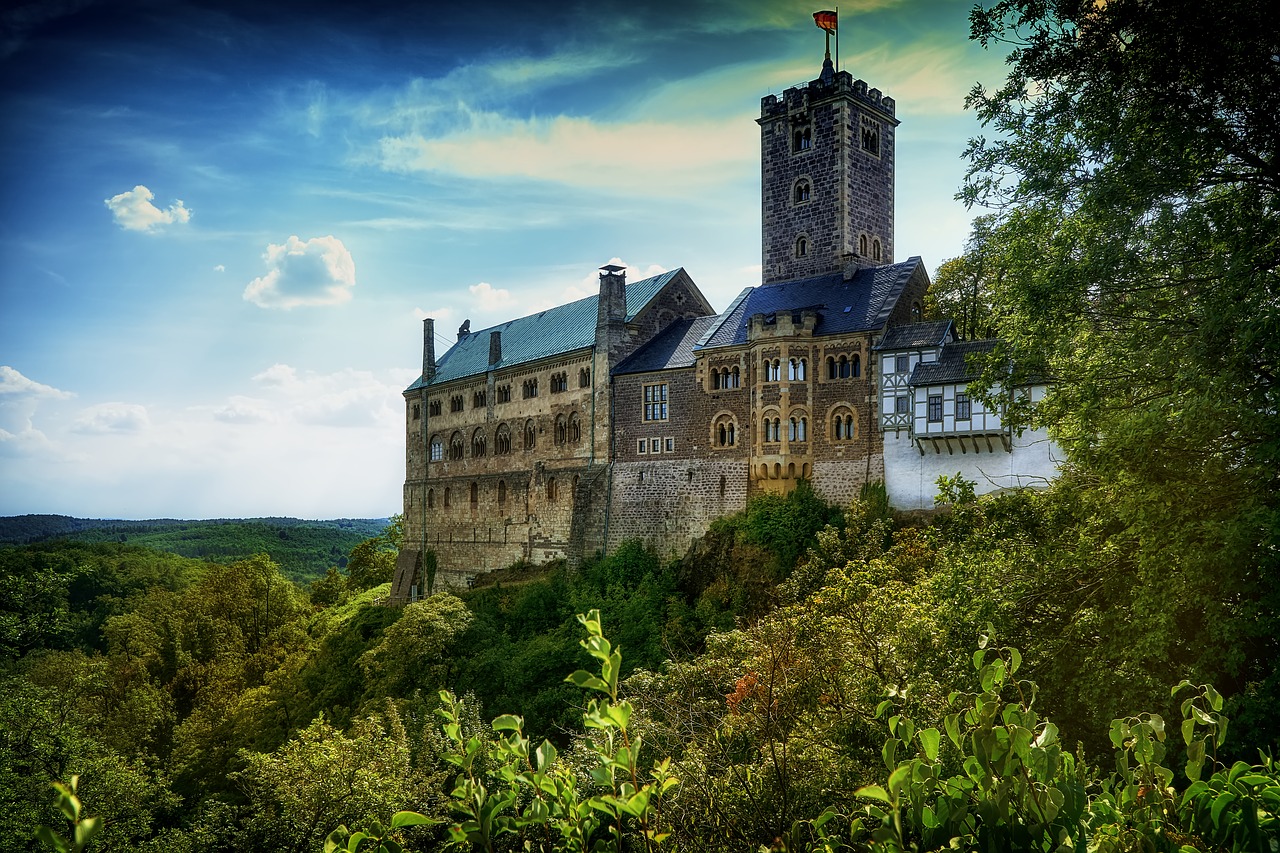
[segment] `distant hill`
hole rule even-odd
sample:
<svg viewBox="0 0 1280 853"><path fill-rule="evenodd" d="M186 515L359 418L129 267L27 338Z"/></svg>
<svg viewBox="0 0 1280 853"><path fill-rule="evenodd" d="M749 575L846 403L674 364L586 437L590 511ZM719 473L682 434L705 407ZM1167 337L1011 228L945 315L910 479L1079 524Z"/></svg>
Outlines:
<svg viewBox="0 0 1280 853"><path fill-rule="evenodd" d="M331 566L345 566L347 555L357 543L380 534L389 522L387 518L371 519L305 520L293 518L274 518L187 520L174 519L128 520L85 519L56 515L26 515L0 518L0 544L20 545L55 540L126 542L171 553L225 563L266 552L294 580L305 583L322 575Z"/></svg>

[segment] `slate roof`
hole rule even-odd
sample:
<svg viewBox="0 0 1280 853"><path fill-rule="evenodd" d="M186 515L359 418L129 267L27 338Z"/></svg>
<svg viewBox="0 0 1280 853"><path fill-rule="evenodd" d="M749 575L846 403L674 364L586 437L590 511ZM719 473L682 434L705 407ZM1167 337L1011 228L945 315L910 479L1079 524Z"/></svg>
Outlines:
<svg viewBox="0 0 1280 853"><path fill-rule="evenodd" d="M883 337L872 349L879 351L888 351L934 347L943 345L952 328L952 320L918 323L892 327L886 331Z"/></svg>
<svg viewBox="0 0 1280 853"><path fill-rule="evenodd" d="M947 344L943 349L938 361L917 363L908 382L913 386L935 385L969 381L978 376L981 370L976 366L969 364L968 356L972 354L983 354L991 352L998 343L997 338L973 341L955 342Z"/></svg>
<svg viewBox="0 0 1280 853"><path fill-rule="evenodd" d="M882 328L913 275L924 268L920 257L913 257L901 263L860 269L847 282L841 272L761 286L752 289L730 308L719 328L696 349L707 349L746 343L749 319L756 314L773 315L785 312L818 311L819 317L814 334L820 336L870 331Z"/></svg>
<svg viewBox="0 0 1280 853"><path fill-rule="evenodd" d="M693 319L683 318L675 321L650 341L620 363L613 371L614 375L641 373L666 369L692 367L695 363L695 346L700 339L718 320L718 316L705 316Z"/></svg>
<svg viewBox="0 0 1280 853"><path fill-rule="evenodd" d="M503 368L554 356L594 345L598 310L598 294L471 333L457 342L437 360L436 374L429 384L421 375L405 392L420 389L425 384L435 385L483 373L490 369L489 360L490 332L501 331L502 359L494 368ZM683 267L626 285L627 322L633 320L666 285L683 272Z"/></svg>

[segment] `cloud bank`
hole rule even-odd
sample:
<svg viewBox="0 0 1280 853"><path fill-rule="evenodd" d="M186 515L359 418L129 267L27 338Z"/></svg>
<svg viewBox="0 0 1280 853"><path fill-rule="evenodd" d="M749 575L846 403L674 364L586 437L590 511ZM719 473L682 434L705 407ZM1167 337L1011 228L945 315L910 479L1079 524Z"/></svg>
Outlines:
<svg viewBox="0 0 1280 853"><path fill-rule="evenodd" d="M340 239L331 235L304 240L292 235L284 244L269 244L264 256L268 270L266 274L251 281L243 293L244 299L264 308L290 309L302 306L323 306L340 304L350 300L355 283L355 261Z"/></svg>

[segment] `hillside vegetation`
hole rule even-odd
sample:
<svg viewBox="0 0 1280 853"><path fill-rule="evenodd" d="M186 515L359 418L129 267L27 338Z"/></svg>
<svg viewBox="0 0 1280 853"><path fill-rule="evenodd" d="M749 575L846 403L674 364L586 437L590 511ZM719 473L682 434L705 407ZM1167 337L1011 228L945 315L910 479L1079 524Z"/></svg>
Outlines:
<svg viewBox="0 0 1280 853"><path fill-rule="evenodd" d="M268 554L287 576L302 584L321 577L330 566L344 566L349 551L361 541L379 535L389 519L306 520L283 518L191 520L157 519L139 521L86 519L54 515L27 515L0 518L0 543L23 544L59 540L93 543L100 542L125 542L188 557L224 562L247 558L257 554Z"/></svg>

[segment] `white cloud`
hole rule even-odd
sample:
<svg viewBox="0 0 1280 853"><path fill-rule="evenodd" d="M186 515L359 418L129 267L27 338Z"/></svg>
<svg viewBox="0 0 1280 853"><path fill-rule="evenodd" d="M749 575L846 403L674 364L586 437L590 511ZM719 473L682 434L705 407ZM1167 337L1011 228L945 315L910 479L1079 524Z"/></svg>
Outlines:
<svg viewBox="0 0 1280 853"><path fill-rule="evenodd" d="M150 422L147 410L144 406L120 402L109 402L86 408L72 425L73 432L88 434L135 434L148 430Z"/></svg>
<svg viewBox="0 0 1280 853"><path fill-rule="evenodd" d="M227 423L240 424L273 423L277 420L275 415L264 401L249 397L234 395L229 399L227 404L213 410L212 415L215 420Z"/></svg>
<svg viewBox="0 0 1280 853"><path fill-rule="evenodd" d="M47 440L43 433L34 426L33 420L42 401L70 399L71 393L32 380L11 366L3 365L0 369L0 444L6 453L20 452L19 447L42 446L47 445Z"/></svg>
<svg viewBox="0 0 1280 853"><path fill-rule="evenodd" d="M254 381L269 386L289 386L295 384L297 380L297 373L296 369L288 365L277 363L253 377Z"/></svg>
<svg viewBox="0 0 1280 853"><path fill-rule="evenodd" d="M214 266L213 270L217 272L225 272L225 265L219 264Z"/></svg>
<svg viewBox="0 0 1280 853"><path fill-rule="evenodd" d="M435 172L493 181L523 178L555 182L610 194L673 195L682 198L740 178L757 161L758 138L745 114L741 121L695 119L669 122L647 121L607 123L571 116L516 118L489 112L469 112L467 126L430 138L417 133L384 137L381 142L381 166L397 172Z"/></svg>
<svg viewBox="0 0 1280 853"><path fill-rule="evenodd" d="M244 299L265 308L290 309L301 306L338 305L351 299L351 289L356 285L354 260L342 241L331 235L303 241L296 236L290 236L284 245L270 243L263 257L269 269L265 275L255 279L244 289Z"/></svg>
<svg viewBox="0 0 1280 853"><path fill-rule="evenodd" d="M134 189L116 195L104 201L117 223L127 230L151 232L165 225L188 222L192 212L185 207L182 200L177 200L164 211L152 204L154 193L144 185L137 185Z"/></svg>
<svg viewBox="0 0 1280 853"><path fill-rule="evenodd" d="M507 289L497 288L486 282L480 282L474 285L469 286L469 290L474 297L477 309L484 312L501 310L515 304L511 294Z"/></svg>
<svg viewBox="0 0 1280 853"><path fill-rule="evenodd" d="M419 321L430 318L440 322L447 322L455 316L455 311L452 307L444 306L439 306L435 308L426 310L416 307L412 310L412 315Z"/></svg>
<svg viewBox="0 0 1280 853"><path fill-rule="evenodd" d="M48 397L62 399L71 398L72 394L35 381L28 378L10 366L4 365L0 367L0 399L22 396L27 397Z"/></svg>

